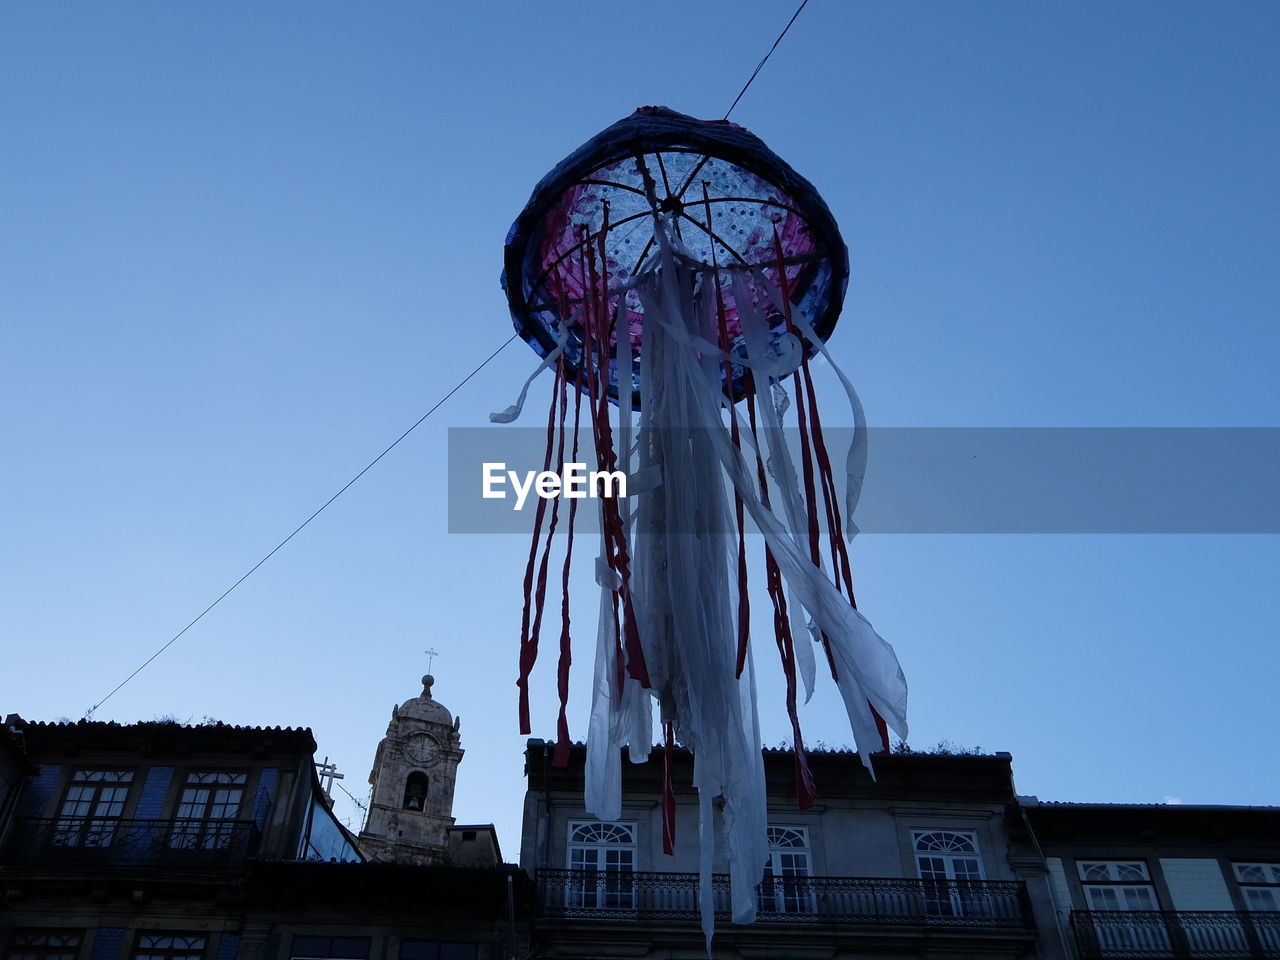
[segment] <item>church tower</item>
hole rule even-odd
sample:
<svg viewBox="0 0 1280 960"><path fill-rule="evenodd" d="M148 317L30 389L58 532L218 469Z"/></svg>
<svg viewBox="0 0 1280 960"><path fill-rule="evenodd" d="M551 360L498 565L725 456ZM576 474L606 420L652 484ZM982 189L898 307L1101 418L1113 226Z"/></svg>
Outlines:
<svg viewBox="0 0 1280 960"><path fill-rule="evenodd" d="M371 806L358 842L362 852L372 860L414 864L433 864L446 862L448 846L448 830L454 823L452 808L457 767L463 755L459 737L460 718L455 720L446 708L432 697L433 676L423 676L423 693L394 708L384 739L379 743L370 777L373 788Z"/></svg>

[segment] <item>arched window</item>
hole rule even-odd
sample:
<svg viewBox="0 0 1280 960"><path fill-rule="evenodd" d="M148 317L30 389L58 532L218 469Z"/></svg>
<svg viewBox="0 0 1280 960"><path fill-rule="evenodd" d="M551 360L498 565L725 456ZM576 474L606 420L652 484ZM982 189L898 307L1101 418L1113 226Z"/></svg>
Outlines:
<svg viewBox="0 0 1280 960"><path fill-rule="evenodd" d="M1091 912L1093 935L1106 956L1136 955L1167 956L1173 955L1167 926L1159 911L1161 907L1146 861L1076 861L1087 906Z"/></svg>
<svg viewBox="0 0 1280 960"><path fill-rule="evenodd" d="M933 831L914 831L913 844L916 854L918 868L922 879L943 881L970 881L983 879L983 870L975 833L937 830Z"/></svg>
<svg viewBox="0 0 1280 960"><path fill-rule="evenodd" d="M1240 891L1244 897L1247 909L1254 911L1280 911L1280 863L1234 863L1233 865Z"/></svg>
<svg viewBox="0 0 1280 960"><path fill-rule="evenodd" d="M614 845L635 846L634 829L630 824L591 821L571 823L570 844L581 844L610 846Z"/></svg>
<svg viewBox="0 0 1280 960"><path fill-rule="evenodd" d="M634 908L635 893L633 879L636 849L635 828L629 823L590 821L578 821L569 823L568 852L568 870L583 872L584 876L576 881L568 892L571 905L578 908L630 910Z"/></svg>
<svg viewBox="0 0 1280 960"><path fill-rule="evenodd" d="M760 889L758 909L763 913L816 913L816 898L810 882L811 864L807 829L803 827L775 826L770 824L767 828L769 855Z"/></svg>
<svg viewBox="0 0 1280 960"><path fill-rule="evenodd" d="M933 829L933 831L913 831L912 838L920 878L925 881L927 913L937 916L957 916L976 915L984 909L981 890L971 884L985 878L976 833Z"/></svg>
<svg viewBox="0 0 1280 960"><path fill-rule="evenodd" d="M977 850L974 834L948 831L936 831L926 832L918 831L914 833L915 843L915 849L919 852L962 853L976 854Z"/></svg>
<svg viewBox="0 0 1280 960"><path fill-rule="evenodd" d="M412 811L423 811L428 788L428 777L420 771L413 771L407 779L404 793L403 808Z"/></svg>

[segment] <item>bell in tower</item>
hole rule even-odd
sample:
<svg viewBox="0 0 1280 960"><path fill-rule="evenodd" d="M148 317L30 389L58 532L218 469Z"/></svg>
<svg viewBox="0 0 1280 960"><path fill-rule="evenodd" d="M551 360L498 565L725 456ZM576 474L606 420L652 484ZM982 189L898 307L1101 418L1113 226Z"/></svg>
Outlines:
<svg viewBox="0 0 1280 960"><path fill-rule="evenodd" d="M358 837L361 850L371 860L416 864L438 864L447 860L448 830L454 823L452 808L457 767L463 755L459 736L460 718L455 720L446 708L432 697L433 676L423 676L423 693L394 708L385 736L379 744L369 780L373 787L372 800L364 828Z"/></svg>

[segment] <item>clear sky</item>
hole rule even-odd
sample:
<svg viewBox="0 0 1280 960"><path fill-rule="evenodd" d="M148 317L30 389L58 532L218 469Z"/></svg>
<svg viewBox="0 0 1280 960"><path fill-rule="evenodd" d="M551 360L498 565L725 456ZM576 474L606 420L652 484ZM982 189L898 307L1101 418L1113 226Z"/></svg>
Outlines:
<svg viewBox="0 0 1280 960"><path fill-rule="evenodd" d="M35 720L81 716L510 334L498 279L504 233L539 177L580 142L643 103L718 118L792 12L792 2L216 3L6 4L0 9L0 505L0 710ZM733 114L819 187L845 232L854 276L832 348L859 387L871 423L883 426L1279 426L1280 6L1270 2L940 3L813 0ZM860 606L896 648L911 687L912 741L1011 750L1020 791L1052 800L1280 804L1275 752L1277 536L912 536L876 535L854 541ZM517 342L218 608L101 709L99 720L182 719L309 726L358 797L393 703L415 695L432 646L439 699L464 718L458 820L497 823L507 858L517 855L523 741L516 728L514 683L524 537L447 535L443 477L447 427L479 425L512 400L534 357ZM831 683L801 713L811 740L851 741ZM769 742L788 733L777 674L765 672L761 697ZM544 660L535 676L536 732L552 735L554 676ZM572 720L580 733L588 684L576 674ZM586 622L594 605L586 577L574 587Z"/></svg>

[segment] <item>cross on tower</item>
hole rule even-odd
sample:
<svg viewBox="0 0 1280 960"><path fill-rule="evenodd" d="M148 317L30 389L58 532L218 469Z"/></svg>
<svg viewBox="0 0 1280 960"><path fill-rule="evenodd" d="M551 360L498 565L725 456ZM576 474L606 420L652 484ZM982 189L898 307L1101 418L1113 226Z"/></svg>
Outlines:
<svg viewBox="0 0 1280 960"><path fill-rule="evenodd" d="M423 652L428 656L429 660L427 673L430 674L434 657L438 655L438 651L430 648Z"/></svg>
<svg viewBox="0 0 1280 960"><path fill-rule="evenodd" d="M331 792L333 781L346 778L343 774L337 772L336 764L331 763L326 755L324 762L315 764L318 776L325 796L332 799Z"/></svg>

